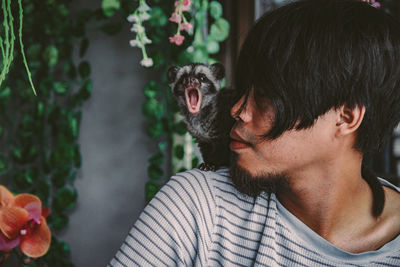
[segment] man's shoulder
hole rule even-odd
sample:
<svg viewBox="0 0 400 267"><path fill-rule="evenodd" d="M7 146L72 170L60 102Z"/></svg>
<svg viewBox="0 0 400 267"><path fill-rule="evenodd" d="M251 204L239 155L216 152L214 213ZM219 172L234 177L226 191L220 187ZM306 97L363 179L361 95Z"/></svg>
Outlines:
<svg viewBox="0 0 400 267"><path fill-rule="evenodd" d="M387 241L393 240L395 237L399 238L400 232L400 188L386 181L387 180L379 179L384 187L385 197L385 204L384 209L380 218L381 225L383 225L383 230L384 236Z"/></svg>
<svg viewBox="0 0 400 267"><path fill-rule="evenodd" d="M380 181L383 186L385 194L385 205L383 213L385 213L383 215L387 214L392 216L396 216L399 222L399 230L400 228L400 188L385 180L380 178Z"/></svg>
<svg viewBox="0 0 400 267"><path fill-rule="evenodd" d="M209 192L215 198L225 198L229 196L236 196L240 194L235 187L230 176L228 168L222 168L215 171L203 171L199 169L195 168L196 169L189 170L182 172L178 173L171 178L171 183L177 183L182 186L190 190L195 194L205 191Z"/></svg>
<svg viewBox="0 0 400 267"><path fill-rule="evenodd" d="M218 184L224 184L233 186L232 181L229 175L229 169L225 168L222 168L215 171L204 171L197 168L196 168L182 172L180 172L171 177L171 180L182 181L188 181L193 182L194 180L200 185L214 186Z"/></svg>

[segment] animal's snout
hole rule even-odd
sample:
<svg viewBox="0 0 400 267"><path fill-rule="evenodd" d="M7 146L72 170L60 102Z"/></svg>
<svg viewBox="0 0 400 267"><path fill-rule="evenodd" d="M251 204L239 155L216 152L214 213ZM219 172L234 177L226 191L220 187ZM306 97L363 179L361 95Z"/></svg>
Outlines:
<svg viewBox="0 0 400 267"><path fill-rule="evenodd" d="M184 83L185 87L194 86L198 86L199 84L199 80L196 78L192 76L189 76L184 79Z"/></svg>

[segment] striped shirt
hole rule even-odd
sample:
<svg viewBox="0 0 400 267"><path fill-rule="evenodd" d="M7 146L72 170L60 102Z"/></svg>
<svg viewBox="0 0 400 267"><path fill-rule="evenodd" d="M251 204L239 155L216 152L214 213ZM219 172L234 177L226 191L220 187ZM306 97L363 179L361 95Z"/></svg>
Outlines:
<svg viewBox="0 0 400 267"><path fill-rule="evenodd" d="M400 266L400 236L385 245L378 250L354 254L339 249L315 233L281 205L273 193L270 198L264 193L255 198L240 194L233 185L227 169L221 169L216 172L205 172L196 169L175 175L158 193L145 209L129 233L121 247L108 266L269 266L396 266ZM382 179L382 184L400 190Z"/></svg>

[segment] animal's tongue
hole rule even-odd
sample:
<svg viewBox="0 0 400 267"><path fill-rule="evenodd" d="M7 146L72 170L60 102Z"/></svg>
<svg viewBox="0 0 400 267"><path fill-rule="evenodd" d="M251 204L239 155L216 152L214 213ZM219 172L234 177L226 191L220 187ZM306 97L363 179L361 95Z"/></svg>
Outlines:
<svg viewBox="0 0 400 267"><path fill-rule="evenodd" d="M188 110L190 113L194 114L199 113L202 100L202 96L200 91L198 89L194 88L187 88L185 93L186 97L186 102Z"/></svg>
<svg viewBox="0 0 400 267"><path fill-rule="evenodd" d="M195 108L197 105L198 101L198 97L197 90L191 90L189 93L190 101L190 105L193 107L191 108Z"/></svg>

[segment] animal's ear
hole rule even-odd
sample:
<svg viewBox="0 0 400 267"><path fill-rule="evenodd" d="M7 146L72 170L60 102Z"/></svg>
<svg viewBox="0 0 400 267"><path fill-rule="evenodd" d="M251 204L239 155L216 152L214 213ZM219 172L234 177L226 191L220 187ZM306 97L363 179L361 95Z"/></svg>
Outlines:
<svg viewBox="0 0 400 267"><path fill-rule="evenodd" d="M215 63L211 65L210 68L217 80L220 80L224 78L225 76L225 70L224 66L220 63Z"/></svg>
<svg viewBox="0 0 400 267"><path fill-rule="evenodd" d="M173 66L169 68L167 72L167 76L169 83L171 83L175 82L176 78L176 76L180 68L181 67L175 66Z"/></svg>

